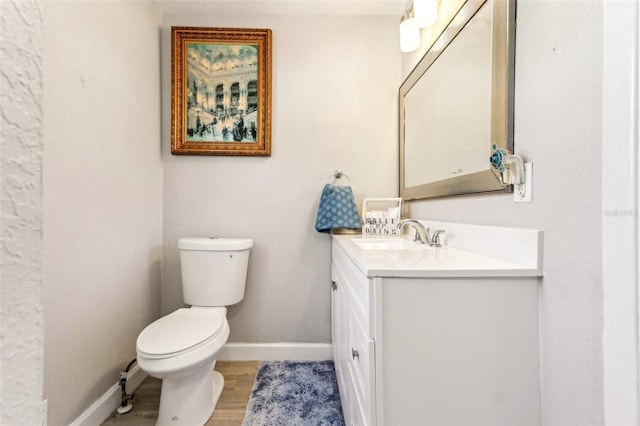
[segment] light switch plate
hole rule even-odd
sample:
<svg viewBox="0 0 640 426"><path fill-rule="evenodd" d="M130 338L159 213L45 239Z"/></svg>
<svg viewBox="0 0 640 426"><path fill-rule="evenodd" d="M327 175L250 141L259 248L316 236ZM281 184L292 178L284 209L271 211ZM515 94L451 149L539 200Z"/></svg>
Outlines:
<svg viewBox="0 0 640 426"><path fill-rule="evenodd" d="M514 202L519 203L528 203L532 202L532 164L533 163L529 162L524 164L525 180L525 184L518 184L514 185Z"/></svg>

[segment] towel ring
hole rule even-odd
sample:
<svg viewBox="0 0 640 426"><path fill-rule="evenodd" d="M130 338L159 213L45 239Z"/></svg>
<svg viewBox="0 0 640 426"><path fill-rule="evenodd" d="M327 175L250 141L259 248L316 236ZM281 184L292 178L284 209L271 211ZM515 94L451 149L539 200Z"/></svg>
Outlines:
<svg viewBox="0 0 640 426"><path fill-rule="evenodd" d="M349 186L351 183L349 177L344 173L340 170L335 170L335 172L329 177L333 177L332 184L341 179L342 178L346 178L346 181L347 179Z"/></svg>

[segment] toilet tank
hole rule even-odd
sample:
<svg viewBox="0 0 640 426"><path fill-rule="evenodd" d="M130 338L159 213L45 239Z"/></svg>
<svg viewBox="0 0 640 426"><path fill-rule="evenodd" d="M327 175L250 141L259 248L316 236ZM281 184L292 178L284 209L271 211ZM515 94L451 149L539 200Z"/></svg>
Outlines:
<svg viewBox="0 0 640 426"><path fill-rule="evenodd" d="M178 243L181 271L183 295L184 302L189 305L196 306L222 307L232 305L242 300L244 296L249 254L254 241L244 238L181 238Z"/></svg>

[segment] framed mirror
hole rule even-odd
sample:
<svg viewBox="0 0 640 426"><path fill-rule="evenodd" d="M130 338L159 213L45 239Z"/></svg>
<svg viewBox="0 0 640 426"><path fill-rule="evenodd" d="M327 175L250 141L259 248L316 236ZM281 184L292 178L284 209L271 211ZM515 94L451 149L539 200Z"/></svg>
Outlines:
<svg viewBox="0 0 640 426"><path fill-rule="evenodd" d="M400 196L407 200L510 190L508 186L502 184L499 174L489 165L493 144L513 152L513 106L515 27L515 0L466 0L400 87L399 123L400 135Z"/></svg>

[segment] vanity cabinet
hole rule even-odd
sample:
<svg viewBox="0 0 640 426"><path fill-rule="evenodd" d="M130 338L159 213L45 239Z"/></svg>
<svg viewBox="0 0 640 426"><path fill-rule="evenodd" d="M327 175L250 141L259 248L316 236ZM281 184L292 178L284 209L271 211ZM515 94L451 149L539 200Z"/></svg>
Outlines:
<svg viewBox="0 0 640 426"><path fill-rule="evenodd" d="M358 262L357 255L389 257L402 254L352 250L334 236L332 245L331 290L333 354L346 425L488 425L540 425L539 347L538 338L538 296L539 276L474 276L468 271L453 273L449 270L441 273L436 269L416 275L390 270L369 277ZM433 252L435 266L444 263L436 257L446 254Z"/></svg>
<svg viewBox="0 0 640 426"><path fill-rule="evenodd" d="M346 425L364 425L375 424L374 402L375 392L375 347L370 327L368 302L369 298L369 281L364 275L360 274L343 261L333 262L332 263L332 325L333 355Z"/></svg>

